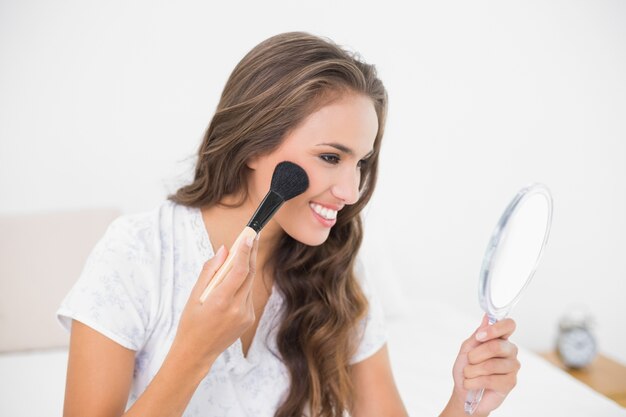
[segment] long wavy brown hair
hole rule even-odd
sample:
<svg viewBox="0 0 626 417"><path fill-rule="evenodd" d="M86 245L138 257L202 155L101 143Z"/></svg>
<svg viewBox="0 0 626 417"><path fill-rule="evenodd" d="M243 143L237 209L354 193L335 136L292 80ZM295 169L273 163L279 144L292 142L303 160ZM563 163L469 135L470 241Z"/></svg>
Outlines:
<svg viewBox="0 0 626 417"><path fill-rule="evenodd" d="M311 247L298 242L286 234L282 236L270 262L275 281L285 300L277 341L280 357L290 372L290 388L287 396L276 412L275 417L301 417L308 403L313 416L338 417L351 408L353 395L349 372L351 358L358 344L359 323L367 313L367 301L354 274L355 260L363 235L360 213L371 197L376 183L379 154L387 110L387 93L373 66L365 63L355 54L345 50L329 40L301 32L290 32L269 38L252 49L237 65L228 79L216 110L199 148L194 180L168 197L174 202L191 207L204 207L220 204L225 196L247 196L247 181L250 170L245 164L249 158L269 153L278 148L286 134L298 126L309 115L339 95L347 93L362 94L372 99L378 118L378 129L373 154L362 170L359 201L338 213L337 221L323 245Z"/></svg>

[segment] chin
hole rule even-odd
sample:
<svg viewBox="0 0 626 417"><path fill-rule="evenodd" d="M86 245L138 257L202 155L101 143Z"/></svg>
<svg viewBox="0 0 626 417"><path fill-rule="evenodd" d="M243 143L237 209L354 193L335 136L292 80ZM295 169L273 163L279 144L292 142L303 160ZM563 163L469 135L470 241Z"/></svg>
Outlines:
<svg viewBox="0 0 626 417"><path fill-rule="evenodd" d="M308 233L301 229L294 231L289 231L285 230L286 233L295 240L305 245L310 246L318 246L324 243L329 237L329 233L322 233L318 232L316 233L310 232Z"/></svg>

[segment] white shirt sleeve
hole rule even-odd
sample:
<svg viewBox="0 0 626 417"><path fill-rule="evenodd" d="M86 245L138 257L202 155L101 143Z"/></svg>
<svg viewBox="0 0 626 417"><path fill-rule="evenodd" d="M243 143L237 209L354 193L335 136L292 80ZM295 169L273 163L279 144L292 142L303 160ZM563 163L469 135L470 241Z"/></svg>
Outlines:
<svg viewBox="0 0 626 417"><path fill-rule="evenodd" d="M352 357L350 363L354 364L363 360L369 357L381 349L387 340L387 334L383 309L375 292L368 280L366 272L363 263L357 258L355 273L363 291L369 303L369 308L365 318L361 322L358 330L359 344L356 352Z"/></svg>
<svg viewBox="0 0 626 417"><path fill-rule="evenodd" d="M80 277L66 296L57 312L57 319L66 330L70 331L72 319L79 321L90 327L126 348L137 351L143 346L146 336L149 323L150 291L150 283L158 279L154 277L155 269L155 243L158 249L158 238L148 216L126 215L118 218L112 223L89 255Z"/></svg>

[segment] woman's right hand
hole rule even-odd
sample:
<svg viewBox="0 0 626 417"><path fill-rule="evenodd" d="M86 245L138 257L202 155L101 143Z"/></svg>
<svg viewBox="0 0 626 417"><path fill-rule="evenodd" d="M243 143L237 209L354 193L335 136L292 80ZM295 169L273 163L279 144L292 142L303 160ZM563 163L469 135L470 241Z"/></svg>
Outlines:
<svg viewBox="0 0 626 417"><path fill-rule="evenodd" d="M200 296L228 256L228 251L222 246L214 256L205 263L183 311L171 350L175 350L196 365L206 367L207 373L217 356L241 336L244 331L255 322L255 315L253 306L252 285L256 268L256 256L258 249L258 239L244 240L236 250L232 269L228 272L223 281L212 290L204 303L200 303Z"/></svg>

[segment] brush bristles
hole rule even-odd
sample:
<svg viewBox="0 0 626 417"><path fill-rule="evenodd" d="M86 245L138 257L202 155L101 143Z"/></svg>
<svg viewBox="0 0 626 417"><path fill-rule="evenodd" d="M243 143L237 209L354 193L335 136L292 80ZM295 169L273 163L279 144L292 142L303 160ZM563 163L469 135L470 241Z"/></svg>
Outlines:
<svg viewBox="0 0 626 417"><path fill-rule="evenodd" d="M289 161L285 161L278 164L275 169L272 177L270 190L275 192L281 196L286 201L295 197L303 193L308 188L309 184L308 176L307 175L303 168Z"/></svg>

